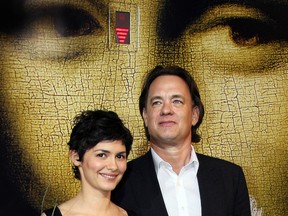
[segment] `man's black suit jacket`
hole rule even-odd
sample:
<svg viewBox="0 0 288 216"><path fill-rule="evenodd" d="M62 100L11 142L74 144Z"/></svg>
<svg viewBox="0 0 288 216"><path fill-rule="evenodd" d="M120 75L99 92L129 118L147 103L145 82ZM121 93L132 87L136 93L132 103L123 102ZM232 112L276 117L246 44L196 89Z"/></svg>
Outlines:
<svg viewBox="0 0 288 216"><path fill-rule="evenodd" d="M244 174L241 167L237 165L227 161L207 156L201 154L197 154L199 162L199 167L197 175L200 193L202 210L202 216L251 216L248 191ZM130 209L136 212L140 216L168 216L157 178L150 150L144 155L131 161L128 164L127 170L123 178L116 188L112 193L112 201L118 205L126 209Z"/></svg>

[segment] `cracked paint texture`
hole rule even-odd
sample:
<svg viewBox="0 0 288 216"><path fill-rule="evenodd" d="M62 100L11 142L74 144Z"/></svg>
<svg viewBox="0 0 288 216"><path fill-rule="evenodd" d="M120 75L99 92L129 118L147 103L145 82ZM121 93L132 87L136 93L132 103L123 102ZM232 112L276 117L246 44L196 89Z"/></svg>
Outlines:
<svg viewBox="0 0 288 216"><path fill-rule="evenodd" d="M78 0L72 1L50 1L30 0L23 5L24 11L28 10L33 21L19 27L20 31L12 32L2 31L0 38L1 49L0 54L1 85L0 89L1 115L1 173L3 183L9 182L22 196L16 200L24 200L37 211L72 197L79 190L79 182L73 178L73 172L69 161L67 144L73 117L84 109L108 109L116 111L133 133L134 142L130 160L146 152L149 147L146 141L142 120L138 110L138 99L144 74L157 64L177 64L191 71L198 84L206 112L200 130L202 137L201 143L194 145L198 152L232 161L243 167L248 185L249 192L256 200L264 215L283 216L288 213L287 203L288 197L288 162L287 158L288 148L288 43L285 37L263 43L255 37L233 38L231 31L231 17L241 19L249 16L253 20L262 20L269 15L253 6L245 7L241 4L226 5L214 5L204 12L197 21L188 25L180 36L169 42L157 34L157 25L158 13L165 5L162 1L136 0L120 1L124 4L136 4L139 8L139 42L137 51L108 50L108 0L100 1L96 4L91 1ZM64 8L73 14L82 22L79 28L70 29L68 21L63 32L59 32L53 18L58 17L55 8ZM285 1L281 7L288 7ZM9 193L14 190L5 188ZM255 1L257 6L262 1Z"/></svg>

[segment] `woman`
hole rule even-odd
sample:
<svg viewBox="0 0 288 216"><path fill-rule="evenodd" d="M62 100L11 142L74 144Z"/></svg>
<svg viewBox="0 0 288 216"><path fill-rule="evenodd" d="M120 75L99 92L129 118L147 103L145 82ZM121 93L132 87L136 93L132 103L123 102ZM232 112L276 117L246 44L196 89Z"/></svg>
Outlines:
<svg viewBox="0 0 288 216"><path fill-rule="evenodd" d="M128 128L126 128L117 114L111 111L95 110L97 111L85 111L74 118L74 126L68 143L69 147L69 155L73 165L73 169L75 178L80 180L81 184L81 188L78 194L71 199L57 206L51 208L44 211L41 216L81 215L130 216L135 215L134 213L123 209L110 201L111 192L120 181L126 169L127 157L131 149L133 138Z"/></svg>

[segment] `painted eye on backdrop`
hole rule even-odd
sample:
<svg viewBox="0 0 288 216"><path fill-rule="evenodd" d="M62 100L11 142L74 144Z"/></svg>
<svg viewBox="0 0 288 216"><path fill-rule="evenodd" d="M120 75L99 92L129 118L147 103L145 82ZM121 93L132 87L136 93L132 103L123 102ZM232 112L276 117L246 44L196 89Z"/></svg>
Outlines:
<svg viewBox="0 0 288 216"><path fill-rule="evenodd" d="M57 7L50 7L42 9L36 10L32 10L26 18L25 26L23 24L22 30L25 34L26 30L29 34L34 33L42 32L44 31L51 36L51 35L63 37L76 37L91 34L102 29L101 25L97 19L84 10L74 8L70 6L61 6Z"/></svg>
<svg viewBox="0 0 288 216"><path fill-rule="evenodd" d="M210 69L214 67L214 70L224 67L226 68L218 71L225 73L233 73L242 71L257 72L261 72L269 70L277 65L283 64L283 59L284 55L275 55L275 53L284 54L287 47L288 35L284 19L274 14L252 7L246 7L242 5L218 5L206 11L197 21L190 25L185 35L185 41L189 50L196 56L197 51L201 51L205 57L205 63L209 64Z"/></svg>
<svg viewBox="0 0 288 216"><path fill-rule="evenodd" d="M288 41L288 31L285 22L277 17L272 18L267 14L265 14L261 11L256 8L251 8L240 5L218 5L205 12L198 21L193 24L192 25L189 31L190 34L198 33L200 32L210 34L213 30L214 34L213 33L214 37L221 38L228 38L235 44L239 46L255 46L272 42L284 41Z"/></svg>
<svg viewBox="0 0 288 216"><path fill-rule="evenodd" d="M53 13L54 24L55 28L60 35L64 37L75 36L87 35L90 34L99 29L101 29L101 26L98 21L93 18L92 16L81 10L80 10L64 7L65 8L60 8L54 12Z"/></svg>
<svg viewBox="0 0 288 216"><path fill-rule="evenodd" d="M103 50L105 47L106 32L105 26L107 23L106 8L105 6L85 5L83 2L83 5L65 5L49 6L45 5L27 8L22 18L23 20L11 34L19 40L18 47L22 54L25 53L30 56L31 59L41 61L45 59L58 62L80 58L92 52L91 50L96 49ZM96 58L99 56L97 52L92 58Z"/></svg>
<svg viewBox="0 0 288 216"><path fill-rule="evenodd" d="M278 31L277 25L273 25L272 23L264 22L261 21L256 19L250 18L231 18L224 23L229 26L230 30L230 36L233 41L238 45L243 46L251 46L268 43L271 42L283 39L283 35L282 35L281 31Z"/></svg>

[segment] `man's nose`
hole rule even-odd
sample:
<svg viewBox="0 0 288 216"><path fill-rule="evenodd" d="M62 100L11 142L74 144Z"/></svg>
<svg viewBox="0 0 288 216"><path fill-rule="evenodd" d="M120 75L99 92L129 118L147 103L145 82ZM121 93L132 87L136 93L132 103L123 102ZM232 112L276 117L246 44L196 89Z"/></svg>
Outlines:
<svg viewBox="0 0 288 216"><path fill-rule="evenodd" d="M165 103L164 101L161 109L161 115L168 115L173 113L173 109L172 105L169 101L165 101Z"/></svg>

